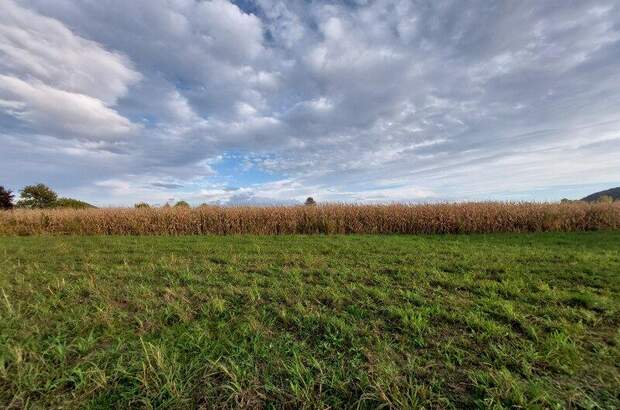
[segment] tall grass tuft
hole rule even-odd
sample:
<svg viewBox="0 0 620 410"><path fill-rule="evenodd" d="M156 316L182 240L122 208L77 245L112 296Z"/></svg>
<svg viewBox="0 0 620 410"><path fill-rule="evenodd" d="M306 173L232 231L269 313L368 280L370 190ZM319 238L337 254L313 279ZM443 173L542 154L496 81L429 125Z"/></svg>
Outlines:
<svg viewBox="0 0 620 410"><path fill-rule="evenodd" d="M476 203L466 203L410 205L402 204L378 205L329 204L314 206L272 206L262 207L240 206L205 206L197 207L72 209L16 210L0 211L0 235L64 234L105 235L163 235L240 234L416 234L568 231L607 230L620 228L620 204L591 203L526 203L480 202Z"/></svg>

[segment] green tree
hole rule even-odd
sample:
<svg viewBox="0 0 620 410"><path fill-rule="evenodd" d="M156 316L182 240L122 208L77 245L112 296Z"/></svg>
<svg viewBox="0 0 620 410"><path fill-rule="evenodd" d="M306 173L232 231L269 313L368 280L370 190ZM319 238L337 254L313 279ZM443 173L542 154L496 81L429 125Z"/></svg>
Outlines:
<svg viewBox="0 0 620 410"><path fill-rule="evenodd" d="M150 208L150 205L146 203L142 202L138 203L137 203L133 206L136 208Z"/></svg>
<svg viewBox="0 0 620 410"><path fill-rule="evenodd" d="M307 206L312 206L316 205L316 204L315 200L311 197L308 197L305 202L304 204Z"/></svg>
<svg viewBox="0 0 620 410"><path fill-rule="evenodd" d="M54 207L57 199L57 194L52 189L41 183L36 185L30 185L23 188L20 192L20 199L17 203L17 207L28 208L50 208Z"/></svg>
<svg viewBox="0 0 620 410"><path fill-rule="evenodd" d="M13 201L14 195L12 191L4 188L3 186L0 186L0 209L12 209L14 205L13 206Z"/></svg>
<svg viewBox="0 0 620 410"><path fill-rule="evenodd" d="M180 200L182 201L178 201L174 206L177 207L190 207L189 203L186 202L186 201Z"/></svg>

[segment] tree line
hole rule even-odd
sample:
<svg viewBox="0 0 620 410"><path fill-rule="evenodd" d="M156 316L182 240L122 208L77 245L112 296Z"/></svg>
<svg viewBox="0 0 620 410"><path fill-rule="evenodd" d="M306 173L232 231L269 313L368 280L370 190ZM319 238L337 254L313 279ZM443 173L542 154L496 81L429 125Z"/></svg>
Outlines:
<svg viewBox="0 0 620 410"><path fill-rule="evenodd" d="M76 209L95 208L97 207L83 201L71 198L63 197L59 197L57 193L45 184L39 183L40 184L26 186L19 191L19 200L15 203L15 192L0 185L0 209L9 210L14 208L33 209L70 208ZM175 207L190 207L188 202L181 200L174 204ZM136 203L134 208L148 208L151 206L144 202ZM165 207L171 206L166 203Z"/></svg>
<svg viewBox="0 0 620 410"><path fill-rule="evenodd" d="M11 209L15 207L29 209L62 208L72 208L77 209L94 208L94 206L83 201L71 198L63 197L59 197L57 193L47 186L41 183L38 184L25 186L19 193L20 199L14 203L15 195L10 189L6 189L4 186L0 186L0 209Z"/></svg>

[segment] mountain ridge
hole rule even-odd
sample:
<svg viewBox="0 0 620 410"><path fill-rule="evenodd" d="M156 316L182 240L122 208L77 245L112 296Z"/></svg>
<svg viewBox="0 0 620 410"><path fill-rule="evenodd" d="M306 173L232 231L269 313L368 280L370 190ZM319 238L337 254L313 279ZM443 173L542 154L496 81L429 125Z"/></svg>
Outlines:
<svg viewBox="0 0 620 410"><path fill-rule="evenodd" d="M581 199L582 201L593 202L597 201L603 196L609 196L613 198L615 200L620 200L620 187L614 187L616 188L612 188L605 190L593 193Z"/></svg>

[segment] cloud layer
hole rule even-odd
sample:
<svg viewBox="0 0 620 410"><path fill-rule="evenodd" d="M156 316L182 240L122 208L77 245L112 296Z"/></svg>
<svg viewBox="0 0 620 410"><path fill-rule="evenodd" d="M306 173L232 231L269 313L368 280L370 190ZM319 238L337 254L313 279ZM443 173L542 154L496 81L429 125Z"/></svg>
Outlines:
<svg viewBox="0 0 620 410"><path fill-rule="evenodd" d="M158 203L180 198L196 202L296 202L310 195L322 201L397 201L451 199L557 199L620 183L620 6L613 0L567 3L560 1L507 3L391 0L335 2L328 1L226 0L152 0L80 2L69 0L4 0L0 6L0 162L1 183L14 187L43 180L62 191L101 204L130 204L140 199Z"/></svg>

